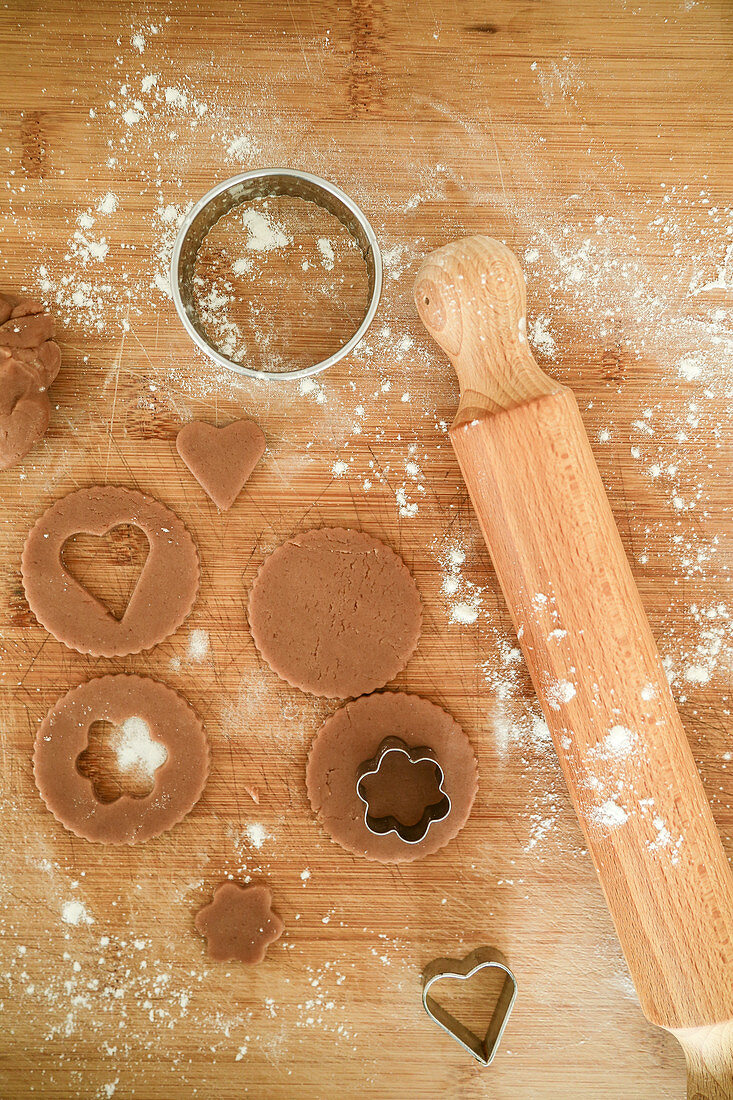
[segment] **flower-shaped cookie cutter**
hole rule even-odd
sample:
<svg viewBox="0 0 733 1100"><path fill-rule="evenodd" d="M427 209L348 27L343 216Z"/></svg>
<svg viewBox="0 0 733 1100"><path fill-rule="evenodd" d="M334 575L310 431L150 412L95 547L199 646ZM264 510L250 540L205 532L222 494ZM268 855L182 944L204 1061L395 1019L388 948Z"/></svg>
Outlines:
<svg viewBox="0 0 733 1100"><path fill-rule="evenodd" d="M476 949L463 959L439 958L428 964L423 972L422 1002L427 1014L483 1066L489 1066L496 1054L516 999L518 989L516 979L500 952L494 948L483 946ZM504 974L504 980L484 1037L478 1035L448 1012L430 993L431 987L442 979L454 979L466 981L485 968L495 968Z"/></svg>
<svg viewBox="0 0 733 1100"><path fill-rule="evenodd" d="M404 843L417 844L426 836L431 824L444 820L451 812L451 800L443 789L444 773L432 750L427 747L410 748L399 737L387 737L382 741L375 756L360 766L357 773L356 792L360 800L365 805L364 820L366 828L372 833L379 836L395 832ZM392 754L402 754L414 765L426 761L434 764L440 799L426 807L419 821L411 825L405 825L393 815L373 816L370 812L369 802L362 789L363 782L369 776L378 774L386 760Z"/></svg>

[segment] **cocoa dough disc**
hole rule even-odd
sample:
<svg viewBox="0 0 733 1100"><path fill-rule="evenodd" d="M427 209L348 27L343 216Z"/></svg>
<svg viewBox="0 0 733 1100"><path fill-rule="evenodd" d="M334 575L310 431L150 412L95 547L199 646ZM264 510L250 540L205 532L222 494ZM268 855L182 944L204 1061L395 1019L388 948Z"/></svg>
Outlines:
<svg viewBox="0 0 733 1100"><path fill-rule="evenodd" d="M251 634L260 653L275 673L292 685L314 695L336 698L355 697L382 687L403 669L417 646L422 620L421 600L414 581L402 559L378 539L353 530L326 527L294 537L275 550L260 568L250 593L248 611Z"/></svg>
<svg viewBox="0 0 733 1100"><path fill-rule="evenodd" d="M398 692L383 692L348 703L326 721L316 736L309 754L306 772L307 791L313 810L331 837L349 851L383 862L408 862L437 851L455 836L467 821L477 790L477 767L471 744L460 726L441 708L419 696ZM357 794L356 788L360 767L376 755L383 741L390 737L397 737L409 748L430 748L443 773L442 789L451 800L451 810L443 820L432 822L423 840L409 845L394 832L375 836L365 825L365 806ZM387 812L384 803L379 812Z"/></svg>
<svg viewBox="0 0 733 1100"><path fill-rule="evenodd" d="M157 681L137 676L115 675L93 679L73 689L59 700L41 724L36 739L34 755L34 779L47 808L67 830L87 840L111 844L136 844L169 830L191 810L203 792L210 766L210 750L204 730L193 709L177 692ZM164 745L168 759L155 771L153 789L145 798L134 798L124 794L113 802L101 802L95 797L92 782L77 769L77 759L88 746L90 726L102 720L120 726L130 718L140 719L148 726L150 737Z"/></svg>
<svg viewBox="0 0 733 1100"><path fill-rule="evenodd" d="M58 501L42 515L28 535L23 551L21 568L26 598L38 621L59 641L82 653L106 657L123 656L152 648L179 627L193 607L199 585L199 562L196 547L184 524L165 506L153 498L126 488L96 486L76 491ZM83 533L101 536L123 523L137 526L147 535L150 549L139 579L123 617L119 621L64 568L60 557L65 542L74 534Z"/></svg>

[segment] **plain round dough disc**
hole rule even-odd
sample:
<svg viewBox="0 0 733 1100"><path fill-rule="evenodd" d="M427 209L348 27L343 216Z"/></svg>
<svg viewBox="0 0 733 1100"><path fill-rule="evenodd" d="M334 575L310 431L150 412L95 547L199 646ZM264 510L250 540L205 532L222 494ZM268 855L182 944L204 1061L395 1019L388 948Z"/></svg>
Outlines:
<svg viewBox="0 0 733 1100"><path fill-rule="evenodd" d="M401 558L382 542L358 531L325 527L296 536L277 548L260 568L250 594L248 612L251 634L260 653L275 673L292 685L317 696L344 698L359 696L384 686L404 668L417 646L422 620L421 600L414 580Z"/></svg>
<svg viewBox="0 0 733 1100"><path fill-rule="evenodd" d="M331 838L348 850L380 862L403 862L415 860L438 850L450 841L467 822L477 790L477 766L471 743L463 730L446 711L422 697L400 692L381 692L346 704L326 721L316 736L309 754L306 773L307 793L314 811ZM374 757L387 737L397 737L409 748L430 748L443 773L442 789L451 800L451 810L443 820L432 822L422 840L413 844L406 843L394 832L376 836L366 827L365 806L357 794L356 787L360 767Z"/></svg>

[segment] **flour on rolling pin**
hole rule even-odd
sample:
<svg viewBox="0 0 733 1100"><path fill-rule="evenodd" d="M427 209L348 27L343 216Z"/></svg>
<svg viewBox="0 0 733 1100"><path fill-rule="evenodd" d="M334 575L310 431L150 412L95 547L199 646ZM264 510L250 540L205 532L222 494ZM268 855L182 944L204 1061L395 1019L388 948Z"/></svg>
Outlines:
<svg viewBox="0 0 733 1100"><path fill-rule="evenodd" d="M660 814L653 798L638 796L634 780L644 759L645 749L643 740L636 731L620 723L616 723L598 732L598 742L578 751L578 785L587 792L587 797L592 804L591 819L601 831L609 832L624 826L635 814L648 825L647 849L669 859L672 865L678 864L684 836ZM541 631L546 631L547 643L561 647L569 632L559 626L554 596L537 592L522 601L527 614ZM577 696L576 686L572 679L546 677L544 684L544 694L550 708L558 713ZM640 689L640 699L647 704L653 700L657 689L650 683ZM572 729L563 732L560 726L560 746L568 752L573 745ZM521 641L526 631L521 620L517 633ZM568 677L575 671L569 668Z"/></svg>

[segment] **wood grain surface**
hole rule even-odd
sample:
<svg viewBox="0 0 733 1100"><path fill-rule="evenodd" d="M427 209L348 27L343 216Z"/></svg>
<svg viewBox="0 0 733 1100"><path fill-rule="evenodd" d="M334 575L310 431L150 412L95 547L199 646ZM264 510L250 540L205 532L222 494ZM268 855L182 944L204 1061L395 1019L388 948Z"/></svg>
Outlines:
<svg viewBox="0 0 733 1100"><path fill-rule="evenodd" d="M0 151L6 183L0 206L2 285L35 293L56 311L63 356L48 435L21 466L2 475L2 860L0 1096L7 1097L497 1097L673 1100L684 1093L684 1062L676 1039L644 1020L526 673L446 432L457 405L457 384L413 311L412 282L424 254L450 239L478 231L507 241L528 273L528 328L543 369L574 391L727 853L733 846L730 769L731 437L730 102L731 6L722 2L377 3L58 3L9 3L0 14ZM445 706L477 748L481 786L469 825L444 851L409 867L379 867L344 853L323 834L306 804L305 755L318 726L335 708L281 684L259 660L246 628L246 593L263 556L297 530L351 524L387 541L412 568L424 600L425 626L418 653L395 683ZM216 181L245 168L282 164L316 172L338 183L367 211L381 243L387 277L379 315L364 344L312 387L244 382L219 373L193 350L163 289L166 259L179 213ZM202 592L187 624L148 655L98 661L65 649L36 624L23 596L18 565L25 535L42 509L71 489L96 482L129 485L157 496L185 520L202 554ZM88 677L119 670L153 675L181 691L202 718L212 743L212 774L198 809L170 834L138 848L102 849L67 835L44 808L32 782L31 751L37 725L60 694ZM434 956L459 956L486 942L500 949L518 976L519 997L495 1064L483 1070L427 1019L420 1004L420 971ZM267 880L287 932L252 971L208 961L192 918L225 875ZM232 511L220 515L176 456L175 434L193 416L219 423L243 415L258 419L269 449ZM210 649L200 658L193 630L207 631ZM96 583L109 592L109 571L100 559Z"/></svg>

